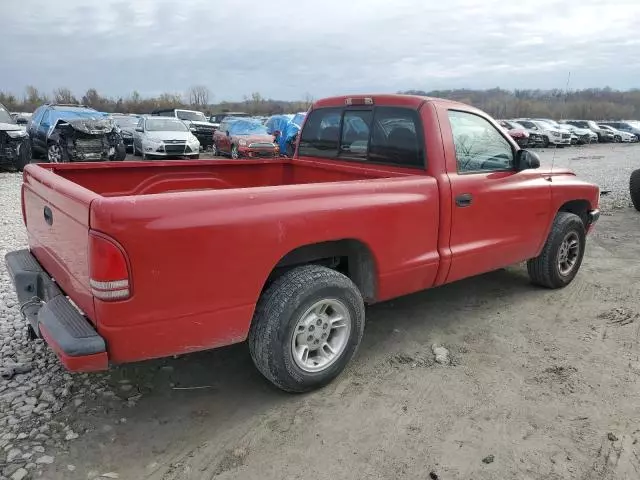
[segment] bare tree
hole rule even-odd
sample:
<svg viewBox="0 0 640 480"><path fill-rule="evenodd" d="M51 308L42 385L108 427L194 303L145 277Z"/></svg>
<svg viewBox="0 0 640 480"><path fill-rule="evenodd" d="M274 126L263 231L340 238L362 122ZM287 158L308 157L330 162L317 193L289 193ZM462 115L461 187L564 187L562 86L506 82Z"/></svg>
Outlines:
<svg viewBox="0 0 640 480"><path fill-rule="evenodd" d="M53 90L53 97L55 102L58 103L73 104L78 102L74 95L72 93L70 89L65 87L61 87Z"/></svg>
<svg viewBox="0 0 640 480"><path fill-rule="evenodd" d="M200 85L196 85L189 88L188 93L189 103L193 106L197 108L206 108L209 103L210 91L206 86Z"/></svg>

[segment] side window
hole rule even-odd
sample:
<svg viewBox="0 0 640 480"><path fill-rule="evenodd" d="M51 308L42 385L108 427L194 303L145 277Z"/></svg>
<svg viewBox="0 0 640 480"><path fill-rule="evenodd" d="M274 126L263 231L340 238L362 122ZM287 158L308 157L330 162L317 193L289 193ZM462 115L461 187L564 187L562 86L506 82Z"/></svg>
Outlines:
<svg viewBox="0 0 640 480"><path fill-rule="evenodd" d="M218 129L220 132L226 135L226 133L229 128L228 127L228 123L223 123L225 122L221 123Z"/></svg>
<svg viewBox="0 0 640 480"><path fill-rule="evenodd" d="M144 118L140 118L140 119L136 127L137 128L144 128Z"/></svg>
<svg viewBox="0 0 640 480"><path fill-rule="evenodd" d="M482 117L471 113L449 110L449 118L452 129L458 168L458 173L508 170L513 168L514 162L514 155L512 146L498 131L492 124Z"/></svg>
<svg viewBox="0 0 640 480"><path fill-rule="evenodd" d="M424 167L424 142L422 138L418 113L414 110L396 107L376 107L375 109L369 154L369 160L373 162L403 166L418 167Z"/></svg>
<svg viewBox="0 0 640 480"><path fill-rule="evenodd" d="M341 141L340 144L340 157L349 157L361 159L366 159L369 141L370 131L370 126L372 121L373 113L371 110L366 111L348 110L344 112Z"/></svg>
<svg viewBox="0 0 640 480"><path fill-rule="evenodd" d="M342 112L342 108L320 108L312 111L309 116L302 132L298 151L300 156L312 156L328 158L336 158L338 151L340 136L340 124Z"/></svg>
<svg viewBox="0 0 640 480"><path fill-rule="evenodd" d="M46 126L50 126L51 120L51 111L47 109L44 114L41 121L41 125Z"/></svg>
<svg viewBox="0 0 640 480"><path fill-rule="evenodd" d="M38 108L32 117L31 121L31 125L38 126L45 110L45 108Z"/></svg>

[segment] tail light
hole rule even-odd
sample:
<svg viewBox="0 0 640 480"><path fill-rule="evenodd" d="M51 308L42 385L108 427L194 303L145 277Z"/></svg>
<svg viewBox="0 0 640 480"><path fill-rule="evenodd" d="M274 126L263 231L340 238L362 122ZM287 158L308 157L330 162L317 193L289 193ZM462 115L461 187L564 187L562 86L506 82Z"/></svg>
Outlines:
<svg viewBox="0 0 640 480"><path fill-rule="evenodd" d="M123 251L114 241L103 235L95 232L90 232L89 237L89 252L90 278L89 282L92 294L98 299L108 301L129 299L131 291L130 278L127 260Z"/></svg>

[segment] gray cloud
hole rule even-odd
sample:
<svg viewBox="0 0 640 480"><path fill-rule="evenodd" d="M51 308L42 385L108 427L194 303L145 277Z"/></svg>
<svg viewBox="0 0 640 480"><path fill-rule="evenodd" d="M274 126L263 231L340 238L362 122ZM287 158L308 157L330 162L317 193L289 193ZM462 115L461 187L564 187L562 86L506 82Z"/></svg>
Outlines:
<svg viewBox="0 0 640 480"><path fill-rule="evenodd" d="M193 84L207 84L217 99L238 99L254 90L273 98L290 99L302 97L307 91L316 97L351 92L391 92L403 89L467 88L563 88L570 70L573 89L605 85L623 89L637 87L640 70L640 40L636 34L640 19L640 1L618 0L615 5L605 0L523 0L514 3L501 0L452 0L435 4L421 0L327 0L319 1L193 0L103 0L98 2L31 0L24 2L3 2L3 26L0 32L1 89L20 93L30 83L46 91L65 85L79 95L91 86L108 95L125 95L135 89L146 95L165 91L181 92Z"/></svg>

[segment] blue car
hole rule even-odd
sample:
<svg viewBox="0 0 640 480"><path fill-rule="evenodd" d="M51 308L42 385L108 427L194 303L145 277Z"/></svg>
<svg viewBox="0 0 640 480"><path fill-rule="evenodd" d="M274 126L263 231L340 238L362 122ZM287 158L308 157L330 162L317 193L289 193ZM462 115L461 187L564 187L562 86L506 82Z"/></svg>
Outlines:
<svg viewBox="0 0 640 480"><path fill-rule="evenodd" d="M126 150L119 129L113 120L104 114L89 107L78 105L54 104L45 104L36 109L27 127L34 156L43 155L51 163L64 163L74 161L117 161L124 160L126 156Z"/></svg>
<svg viewBox="0 0 640 480"><path fill-rule="evenodd" d="M306 116L306 112L302 112L294 115L275 115L269 118L266 124L268 132L276 137L280 148L280 152L291 158L295 152L295 145L297 137Z"/></svg>

